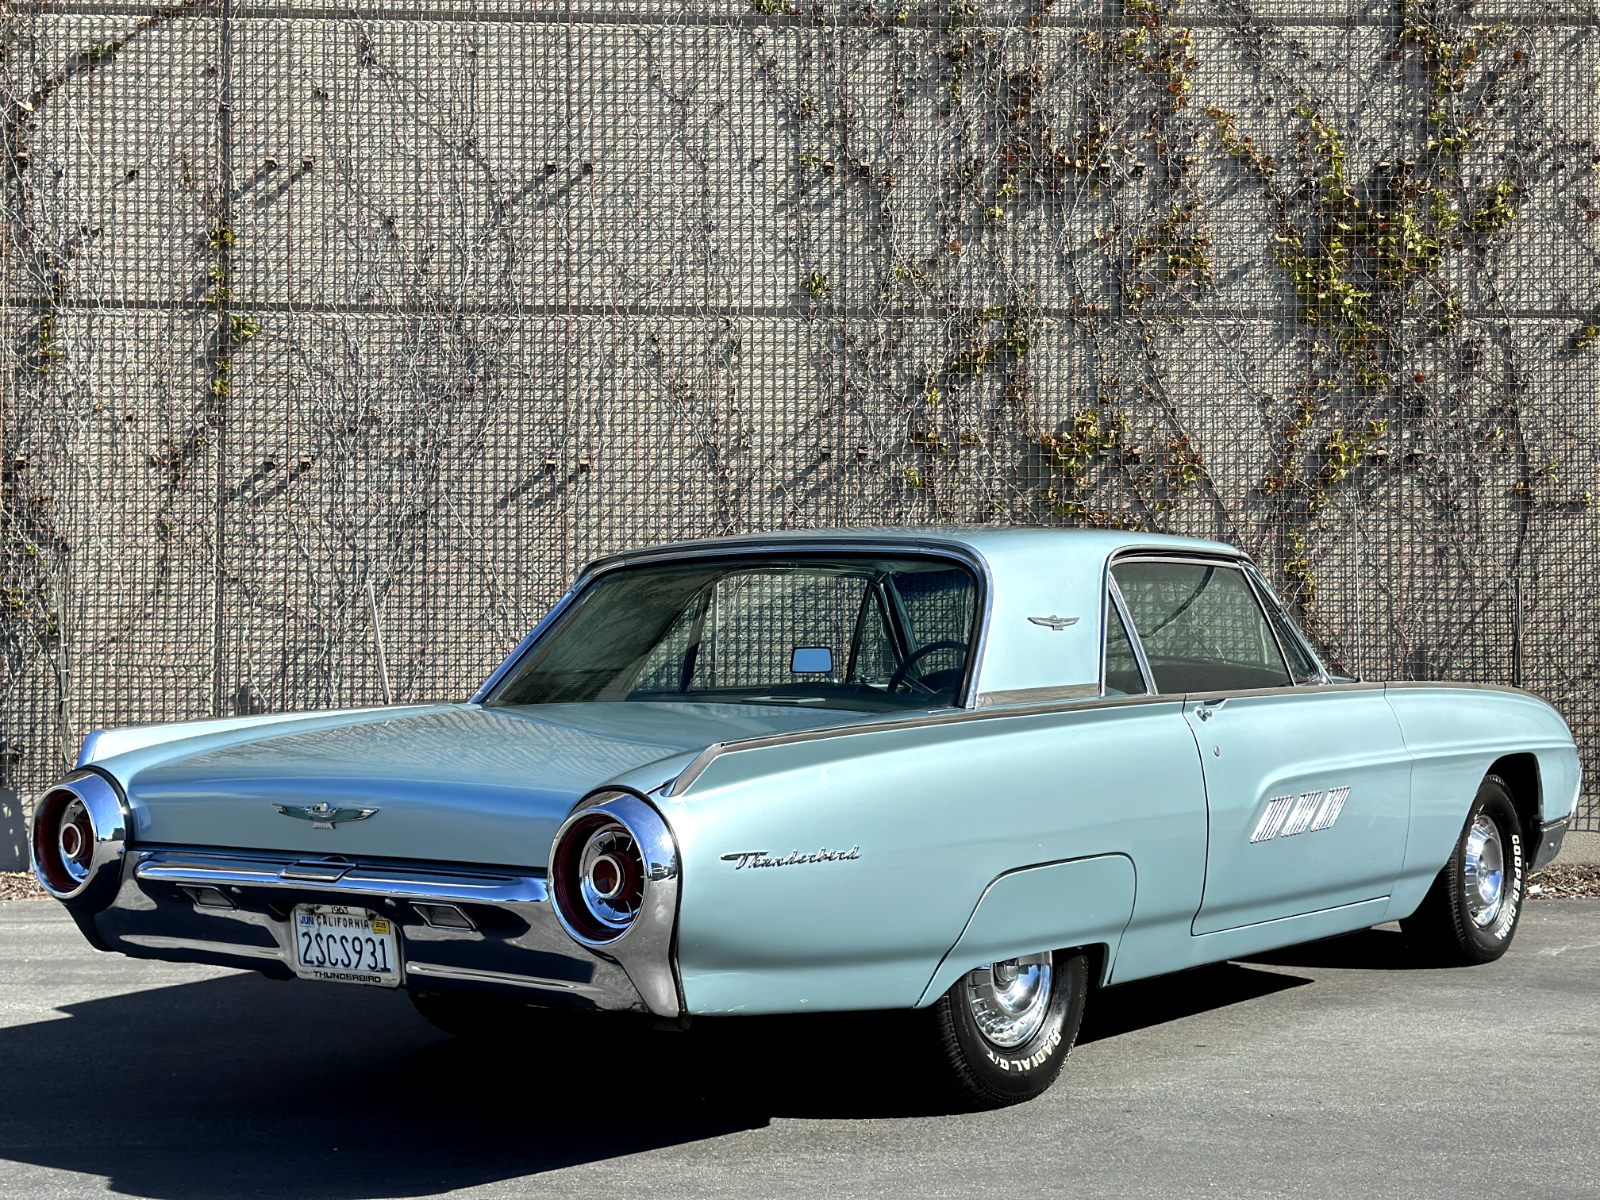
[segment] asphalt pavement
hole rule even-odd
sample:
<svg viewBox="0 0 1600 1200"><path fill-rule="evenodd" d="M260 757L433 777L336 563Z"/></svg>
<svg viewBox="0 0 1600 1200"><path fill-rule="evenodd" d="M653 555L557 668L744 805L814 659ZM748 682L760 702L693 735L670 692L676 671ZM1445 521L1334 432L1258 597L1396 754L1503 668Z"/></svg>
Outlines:
<svg viewBox="0 0 1600 1200"><path fill-rule="evenodd" d="M1500 963L1472 969L1413 970L1394 931L1387 929L1097 993L1064 1077L1042 1100L1000 1112L940 1116L909 1079L902 1050L873 1022L814 1017L698 1024L686 1034L646 1031L558 1044L466 1045L434 1032L399 994L347 985L285 982L201 967L138 962L90 950L60 907L44 900L0 903L0 1196L48 1199L106 1194L159 1198L601 1197L698 1196L1339 1196L1600 1198L1600 899L1531 902L1512 950Z"/></svg>

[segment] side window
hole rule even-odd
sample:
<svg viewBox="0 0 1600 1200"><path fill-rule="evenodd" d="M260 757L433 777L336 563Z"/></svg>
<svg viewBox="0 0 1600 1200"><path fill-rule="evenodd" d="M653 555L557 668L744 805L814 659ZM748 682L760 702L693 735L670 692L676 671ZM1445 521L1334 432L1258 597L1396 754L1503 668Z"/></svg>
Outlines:
<svg viewBox="0 0 1600 1200"><path fill-rule="evenodd" d="M1296 683L1317 683L1322 681L1322 667L1308 649L1305 641L1291 621L1273 592L1267 585L1258 572L1251 570L1257 584L1266 601L1267 612L1288 662L1290 671Z"/></svg>
<svg viewBox="0 0 1600 1200"><path fill-rule="evenodd" d="M1240 569L1220 564L1134 561L1118 565L1112 570L1139 636L1159 693L1198 692L1288 686L1291 680L1266 617Z"/></svg>
<svg viewBox="0 0 1600 1200"><path fill-rule="evenodd" d="M1105 666L1105 691L1107 695L1143 695L1146 689L1130 640L1116 607L1109 604L1106 626Z"/></svg>

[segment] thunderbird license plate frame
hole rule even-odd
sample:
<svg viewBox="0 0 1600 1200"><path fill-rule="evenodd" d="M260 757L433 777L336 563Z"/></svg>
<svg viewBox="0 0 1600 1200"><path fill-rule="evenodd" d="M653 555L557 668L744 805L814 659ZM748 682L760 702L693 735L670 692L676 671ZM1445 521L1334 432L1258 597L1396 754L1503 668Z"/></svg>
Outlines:
<svg viewBox="0 0 1600 1200"><path fill-rule="evenodd" d="M404 980L398 925L391 919L358 907L307 904L294 906L290 921L294 945L292 965L299 978L393 988L401 986Z"/></svg>

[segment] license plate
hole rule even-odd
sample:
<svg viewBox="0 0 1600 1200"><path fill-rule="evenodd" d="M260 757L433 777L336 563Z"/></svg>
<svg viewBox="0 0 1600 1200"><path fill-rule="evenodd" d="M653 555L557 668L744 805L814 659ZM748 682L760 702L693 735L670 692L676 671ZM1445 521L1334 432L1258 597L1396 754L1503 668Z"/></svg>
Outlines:
<svg viewBox="0 0 1600 1200"><path fill-rule="evenodd" d="M364 910L339 906L302 906L294 907L292 924L296 942L296 971L303 978L390 987L399 986L401 979L397 934L393 922Z"/></svg>

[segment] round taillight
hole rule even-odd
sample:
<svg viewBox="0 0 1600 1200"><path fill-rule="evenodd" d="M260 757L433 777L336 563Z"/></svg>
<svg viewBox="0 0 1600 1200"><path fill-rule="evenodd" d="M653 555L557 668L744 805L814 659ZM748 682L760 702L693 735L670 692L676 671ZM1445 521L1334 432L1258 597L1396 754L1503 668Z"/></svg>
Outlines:
<svg viewBox="0 0 1600 1200"><path fill-rule="evenodd" d="M674 941L680 880L679 854L674 833L661 812L636 793L605 791L592 794L559 828L552 843L547 881L553 910L566 933L583 946L595 948L598 956L623 968L649 1012L662 1017L679 1017L685 1009L675 967Z"/></svg>
<svg viewBox="0 0 1600 1200"><path fill-rule="evenodd" d="M552 896L569 928L586 940L602 944L620 937L638 917L644 900L646 877L644 858L631 831L611 814L598 811L582 815L569 825L554 851L551 864Z"/></svg>
<svg viewBox="0 0 1600 1200"><path fill-rule="evenodd" d="M48 793L33 817L33 839L36 865L45 885L58 896L76 893L88 880L93 862L96 834L93 819L81 797L69 790L61 789Z"/></svg>
<svg viewBox="0 0 1600 1200"><path fill-rule="evenodd" d="M47 792L34 813L30 840L35 873L46 889L57 898L93 909L108 902L117 885L126 833L126 814L117 789L102 776L87 773L73 776Z"/></svg>
<svg viewBox="0 0 1600 1200"><path fill-rule="evenodd" d="M81 799L74 797L64 808L59 819L57 840L61 866L75 883L81 883L88 878L95 842L95 831L92 819Z"/></svg>

